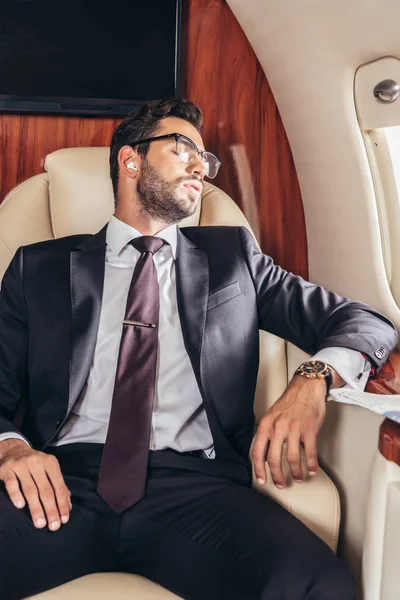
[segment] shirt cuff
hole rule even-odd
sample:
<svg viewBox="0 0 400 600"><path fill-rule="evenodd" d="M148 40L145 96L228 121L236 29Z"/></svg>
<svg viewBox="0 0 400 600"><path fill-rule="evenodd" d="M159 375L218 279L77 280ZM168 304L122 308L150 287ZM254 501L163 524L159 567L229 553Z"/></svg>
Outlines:
<svg viewBox="0 0 400 600"><path fill-rule="evenodd" d="M340 376L345 382L344 388L349 388L364 391L370 375L371 365L363 356L360 352L354 350L341 347L329 347L321 350L312 357L312 360L319 360L327 364L337 371Z"/></svg>
<svg viewBox="0 0 400 600"><path fill-rule="evenodd" d="M2 434L0 434L0 442L9 439L19 439L25 442L30 446L31 446L30 442L24 437L22 435L12 432L6 432Z"/></svg>

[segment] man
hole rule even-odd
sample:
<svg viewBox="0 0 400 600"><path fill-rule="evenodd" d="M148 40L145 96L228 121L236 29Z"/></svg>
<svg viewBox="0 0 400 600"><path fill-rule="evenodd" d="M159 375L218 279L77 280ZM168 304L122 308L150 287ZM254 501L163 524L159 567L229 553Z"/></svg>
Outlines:
<svg viewBox="0 0 400 600"><path fill-rule="evenodd" d="M318 469L316 439L325 415L325 397L330 386L365 384L371 367L378 370L397 342L394 325L371 308L322 289L278 268L270 258L259 252L246 228L224 227L177 228L176 223L196 210L205 176L214 177L220 165L216 157L205 151L200 133L202 118L200 109L190 102L175 99L148 103L133 111L116 130L111 143L110 166L116 201L115 217L96 235L78 235L19 248L3 279L0 309L0 478L4 484L0 499L0 597L5 600L20 599L91 572L126 571L144 575L188 600L338 600L352 600L354 593L350 573L324 543L280 506L251 488L251 470L248 457L254 426L253 403L258 364L258 330L263 328L289 340L313 355L318 362L302 366L286 391L260 422L253 452L256 477L265 482L265 458L278 488L286 485L281 467L282 446L286 441L292 477L301 483L300 446L303 442L310 476ZM22 397L27 397L28 409L20 429L13 423Z"/></svg>

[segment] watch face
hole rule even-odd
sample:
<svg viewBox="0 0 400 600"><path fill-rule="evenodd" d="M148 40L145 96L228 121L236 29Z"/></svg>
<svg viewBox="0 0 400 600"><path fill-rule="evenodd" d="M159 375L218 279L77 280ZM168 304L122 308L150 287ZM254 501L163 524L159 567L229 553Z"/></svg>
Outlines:
<svg viewBox="0 0 400 600"><path fill-rule="evenodd" d="M307 374L315 374L322 373L326 368L326 366L324 362L320 361L311 361L309 362L303 363L302 368L303 372Z"/></svg>

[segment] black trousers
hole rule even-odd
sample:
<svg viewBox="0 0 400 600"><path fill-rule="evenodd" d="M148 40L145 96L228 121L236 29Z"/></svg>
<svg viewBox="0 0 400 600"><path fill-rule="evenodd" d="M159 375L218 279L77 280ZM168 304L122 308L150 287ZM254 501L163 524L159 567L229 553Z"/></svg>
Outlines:
<svg viewBox="0 0 400 600"><path fill-rule="evenodd" d="M66 483L72 492L73 509L68 523L55 532L34 527L27 507L19 510L13 506L3 486L0 493L0 600L19 600L90 573L117 571L140 574L160 584L186 600L353 600L354 593L352 578L347 568L324 543L288 512L268 498L248 487L248 473L244 466L220 460L212 460L180 455L167 450L150 452L148 484L145 497L121 515L116 514L96 493L96 484L103 446L98 444L73 444L48 450L58 457Z"/></svg>

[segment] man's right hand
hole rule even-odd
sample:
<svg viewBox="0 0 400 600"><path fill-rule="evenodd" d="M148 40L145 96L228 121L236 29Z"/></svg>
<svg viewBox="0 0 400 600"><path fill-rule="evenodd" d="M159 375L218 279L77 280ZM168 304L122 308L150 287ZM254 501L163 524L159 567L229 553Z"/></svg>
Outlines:
<svg viewBox="0 0 400 600"><path fill-rule="evenodd" d="M44 528L47 523L50 530L55 531L63 524L68 522L72 507L70 491L66 485L56 457L33 449L24 441L16 439L0 440L0 480L4 481L5 486L11 500L17 508L23 508L27 501L34 525L38 528Z"/></svg>

